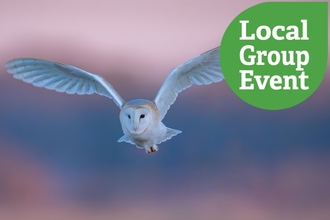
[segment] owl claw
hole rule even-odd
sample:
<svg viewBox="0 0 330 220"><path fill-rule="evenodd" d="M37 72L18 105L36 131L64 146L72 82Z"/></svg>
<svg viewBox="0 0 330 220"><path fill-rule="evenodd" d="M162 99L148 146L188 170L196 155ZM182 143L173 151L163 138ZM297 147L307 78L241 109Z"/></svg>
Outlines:
<svg viewBox="0 0 330 220"><path fill-rule="evenodd" d="M155 145L153 146L152 146L147 149L147 153L150 154L155 152L158 151L158 147Z"/></svg>

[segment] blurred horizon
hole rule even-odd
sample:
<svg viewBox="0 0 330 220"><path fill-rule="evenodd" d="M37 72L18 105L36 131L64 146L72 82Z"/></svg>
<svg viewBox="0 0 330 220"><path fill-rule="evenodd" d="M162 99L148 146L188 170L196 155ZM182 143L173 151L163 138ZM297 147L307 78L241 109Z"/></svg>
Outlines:
<svg viewBox="0 0 330 220"><path fill-rule="evenodd" d="M330 91L329 62L325 77L319 88L304 102L294 107L279 111L267 111L252 107L237 97L230 89L225 81L205 86L193 86L180 94L162 122L167 126L184 132L159 145L159 151L151 156L129 144L116 142L123 135L119 120L119 110L112 100L96 95L70 95L36 87L15 79L7 73L4 64L11 59L21 57L32 57L66 63L105 77L126 101L138 98L153 100L170 70L195 56L219 45L223 33L230 22L237 14L260 1L206 1L179 1L155 2L150 0L132 1L104 1L97 4L90 0L82 1L31 1L16 0L2 2L0 9L0 27L3 31L1 36L0 71L0 219L48 220L55 219L167 219L242 219L246 220L311 219L326 220L330 215L330 135Z"/></svg>

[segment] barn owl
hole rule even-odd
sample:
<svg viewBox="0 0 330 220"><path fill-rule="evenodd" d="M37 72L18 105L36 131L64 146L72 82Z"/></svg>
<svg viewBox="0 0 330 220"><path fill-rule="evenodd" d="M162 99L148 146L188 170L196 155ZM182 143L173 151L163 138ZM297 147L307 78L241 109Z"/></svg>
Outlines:
<svg viewBox="0 0 330 220"><path fill-rule="evenodd" d="M106 81L103 77L69 65L40 59L24 58L14 59L6 63L7 71L12 74L14 78L19 79L38 87L42 87L59 92L65 92L69 94L91 94L96 93L114 100L114 101L120 109L119 117L124 135L117 142L126 142L135 145L140 149L145 149L147 153L152 153L158 150L157 145L170 139L182 131L169 128L164 125L162 121L170 107L177 98L178 93L194 84L198 85L219 82L224 79L219 62L219 46L202 54L172 69L165 80L154 100L150 101L143 99L139 99L125 102L115 90L110 83Z"/></svg>

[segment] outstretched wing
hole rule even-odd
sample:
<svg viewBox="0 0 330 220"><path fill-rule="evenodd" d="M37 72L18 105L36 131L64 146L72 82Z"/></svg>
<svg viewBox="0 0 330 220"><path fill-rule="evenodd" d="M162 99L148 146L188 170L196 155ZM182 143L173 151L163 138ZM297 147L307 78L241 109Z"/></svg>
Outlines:
<svg viewBox="0 0 330 220"><path fill-rule="evenodd" d="M24 82L31 83L35 86L40 87L44 87L51 90L55 90L59 92L65 92L69 94L91 94L96 93L111 98L121 108L125 102L115 90L110 83L100 76L66 64L38 59L22 58L20 59L14 59L6 63L6 67L10 68L6 72L13 74L14 78L23 80Z"/></svg>
<svg viewBox="0 0 330 220"><path fill-rule="evenodd" d="M224 79L220 65L219 60L219 46L202 54L188 61L173 69L168 75L160 89L154 101L155 102L159 112L160 118L163 119L171 105L173 104L177 97L179 92L191 86L193 83L199 85L205 84L209 84L214 82L218 82Z"/></svg>

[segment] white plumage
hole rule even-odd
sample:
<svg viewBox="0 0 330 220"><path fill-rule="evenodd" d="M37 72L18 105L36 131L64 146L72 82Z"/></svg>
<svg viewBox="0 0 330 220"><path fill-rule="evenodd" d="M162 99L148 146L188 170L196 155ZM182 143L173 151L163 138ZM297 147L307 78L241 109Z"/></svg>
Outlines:
<svg viewBox="0 0 330 220"><path fill-rule="evenodd" d="M201 85L220 81L224 79L219 63L219 46L198 56L188 61L173 69L168 75L153 102L142 99L133 100L126 103L115 90L110 83L100 76L69 65L45 60L26 58L14 59L6 63L8 73L13 74L14 78L20 79L37 87L43 87L60 92L65 92L69 94L91 94L96 93L113 99L120 109L120 120L124 134L118 141L130 143L140 148L145 149L148 154L158 150L157 144L168 140L182 131L167 128L162 121L170 107L176 99L178 93L194 84Z"/></svg>

